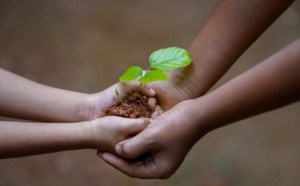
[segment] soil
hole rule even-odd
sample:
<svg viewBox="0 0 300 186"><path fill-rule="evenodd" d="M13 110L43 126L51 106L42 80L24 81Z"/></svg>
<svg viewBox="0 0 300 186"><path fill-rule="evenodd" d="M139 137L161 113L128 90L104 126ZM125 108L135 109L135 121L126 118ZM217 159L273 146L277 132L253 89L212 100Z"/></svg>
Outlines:
<svg viewBox="0 0 300 186"><path fill-rule="evenodd" d="M146 118L150 118L153 111L149 105L148 103L148 99L146 96L139 94L137 98L135 100L136 94L134 91L133 93L124 97L123 100L124 103L117 105L118 104L115 105L110 108L109 109L107 114L110 116L118 116L128 118L139 118L143 117Z"/></svg>

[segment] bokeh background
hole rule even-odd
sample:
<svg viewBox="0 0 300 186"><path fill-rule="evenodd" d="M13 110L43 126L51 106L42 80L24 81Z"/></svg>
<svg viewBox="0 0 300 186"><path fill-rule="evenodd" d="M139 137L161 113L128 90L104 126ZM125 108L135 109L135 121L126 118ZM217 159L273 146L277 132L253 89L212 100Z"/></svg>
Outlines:
<svg viewBox="0 0 300 186"><path fill-rule="evenodd" d="M62 0L44 0L10 1L1 0L0 5L0 67L13 72L37 82L60 88L87 93L92 93L100 91L117 82L120 75L131 65L136 65L146 68L149 54L157 49L170 46L176 46L187 48L199 31L215 5L217 0L207 1L191 0L187 1L173 0L157 1L135 0L119 1L103 0L99 1L93 0L78 1ZM0 160L0 186L42 186L65 185L80 186L87 185L92 186L96 185L149 186L209 185L216 186L239 185L247 186L258 185L299 185L300 181L300 103L292 105L245 120L233 124L210 133L195 145L178 171L169 180L142 180L130 178L107 165L95 155L96 150L83 150L63 152L29 157ZM300 2L296 1L249 49L217 84L215 88L251 67L288 44L300 36Z"/></svg>

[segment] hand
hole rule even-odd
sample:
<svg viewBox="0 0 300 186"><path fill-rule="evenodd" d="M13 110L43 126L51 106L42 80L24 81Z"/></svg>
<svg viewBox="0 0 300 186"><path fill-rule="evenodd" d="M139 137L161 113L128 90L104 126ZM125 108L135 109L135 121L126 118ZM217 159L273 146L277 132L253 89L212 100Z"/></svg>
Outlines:
<svg viewBox="0 0 300 186"><path fill-rule="evenodd" d="M179 70L168 72L169 79L168 81L158 82L151 83L143 85L147 91L148 90L151 89L155 91L156 95L155 96L159 105L160 105L163 111L166 111L170 109L182 101L187 100L194 98L196 98L195 94L199 92L196 87L192 85L190 81L186 78L184 77L187 75L182 75L180 70L182 70L183 69L179 69Z"/></svg>
<svg viewBox="0 0 300 186"><path fill-rule="evenodd" d="M147 84L143 84L140 92L150 98L148 102L152 109L156 111L152 114L152 118L158 117L163 111L171 108L178 103L184 100L193 98L191 90L193 90L192 86L186 87L186 84L191 85L186 79L181 76L179 72L169 73L169 81L163 82L158 82ZM130 82L119 82L103 91L95 94L89 95L85 98L83 106L79 107L76 114L80 121L91 120L105 116L107 111L109 107L113 106L119 100L114 99L115 95L115 89L118 89L121 97L132 92L137 90L140 85L139 81L132 81ZM155 96L156 99L152 98Z"/></svg>
<svg viewBox="0 0 300 186"><path fill-rule="evenodd" d="M109 108L115 104L116 103L118 103L118 99L116 99L115 90L116 88L119 92L122 99L124 95L129 94L138 90L140 83L136 81L131 81L133 82L119 82L104 90L98 93L89 95L85 98L81 107L79 107L76 114L80 121L92 120L98 118L105 116ZM160 110L160 108L157 104L156 100L154 97L156 93L155 92L155 91L148 87L142 86L140 93L148 97L149 97L148 103L153 110Z"/></svg>
<svg viewBox="0 0 300 186"><path fill-rule="evenodd" d="M150 121L148 118L132 119L125 118L113 116L109 116L105 117L90 121L91 125L91 141L92 147L101 151L116 153L115 148L115 147L119 142L129 138L135 135L140 132L147 127Z"/></svg>
<svg viewBox="0 0 300 186"><path fill-rule="evenodd" d="M154 178L165 179L170 177L178 168L191 148L206 132L199 130L199 128L191 118L189 114L189 109L193 107L193 101L184 101L176 106L172 109L162 114L156 119L143 131L134 137L118 144L116 147L116 151L120 156L108 153L103 153L99 152L98 155L111 165L122 172L132 177L145 178ZM135 159L143 156L148 155L143 159Z"/></svg>

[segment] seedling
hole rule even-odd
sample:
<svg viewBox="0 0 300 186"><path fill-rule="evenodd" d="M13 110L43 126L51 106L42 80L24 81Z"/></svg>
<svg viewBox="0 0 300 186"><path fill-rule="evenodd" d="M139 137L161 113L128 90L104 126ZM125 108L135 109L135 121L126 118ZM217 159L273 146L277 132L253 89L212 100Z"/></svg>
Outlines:
<svg viewBox="0 0 300 186"><path fill-rule="evenodd" d="M136 99L140 91L142 84L145 83L145 84L157 81L168 81L168 76L165 70L174 70L178 68L188 66L192 61L192 60L187 50L181 48L175 47L168 47L170 48L161 49L154 52L150 56L149 61L149 65L144 75L141 67L135 66L130 66L127 70L123 75L119 77L119 80L123 82L129 81L137 79L140 83L139 89L136 94ZM116 89L116 96L122 104L123 102Z"/></svg>
<svg viewBox="0 0 300 186"><path fill-rule="evenodd" d="M117 89L115 89L115 93L118 99L121 103L122 104L123 104L123 100L121 98Z"/></svg>

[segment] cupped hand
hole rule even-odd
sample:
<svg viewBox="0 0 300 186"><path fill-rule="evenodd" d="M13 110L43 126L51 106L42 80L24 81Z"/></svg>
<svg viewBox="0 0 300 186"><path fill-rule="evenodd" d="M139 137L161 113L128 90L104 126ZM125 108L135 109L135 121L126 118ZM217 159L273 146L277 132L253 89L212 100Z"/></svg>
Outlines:
<svg viewBox="0 0 300 186"><path fill-rule="evenodd" d="M155 97L156 97L158 103L161 107L163 111L166 111L170 109L182 101L192 99L197 97L193 96L197 93L196 89L190 87L195 87L180 73L179 69L178 71L168 72L169 81L157 82L155 82L143 85L144 86L146 90L154 90L156 93Z"/></svg>
<svg viewBox="0 0 300 186"><path fill-rule="evenodd" d="M99 118L95 120L89 121L91 126L90 128L91 134L91 138L90 142L92 148L107 152L116 153L115 147L118 143L131 137L135 135L143 130L147 127L151 120L148 118L131 119L114 116L106 116L108 117Z"/></svg>
<svg viewBox="0 0 300 186"><path fill-rule="evenodd" d="M168 178L177 170L192 147L206 132L200 130L201 127L194 122L189 114L189 108L192 108L193 101L184 101L168 111L164 113L154 120L147 128L137 135L130 139L123 141L116 146L116 150L119 156L109 153L103 153L99 152L98 155L108 163L117 169L129 176L134 177L148 179L153 178L164 179Z"/></svg>
<svg viewBox="0 0 300 186"><path fill-rule="evenodd" d="M118 105L119 101L116 97L115 92L116 88L120 94L121 99L122 98L126 95L137 91L140 85L141 84L137 81L133 81L129 82L119 82L102 91L101 92L89 95L84 99L83 104L82 106L78 107L78 109L76 114L80 119L78 120L82 121L91 120L102 117L106 116L107 114L108 109L112 106L117 103ZM149 87L143 86L142 85L140 92L142 94L148 97L149 97L148 102L150 106L154 111L155 109L154 115L157 115L157 113L161 112L161 108L157 105L157 102L155 98L154 98L156 94L154 90Z"/></svg>

